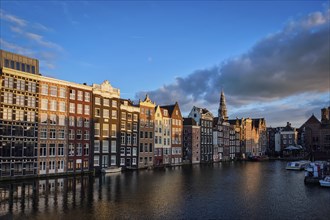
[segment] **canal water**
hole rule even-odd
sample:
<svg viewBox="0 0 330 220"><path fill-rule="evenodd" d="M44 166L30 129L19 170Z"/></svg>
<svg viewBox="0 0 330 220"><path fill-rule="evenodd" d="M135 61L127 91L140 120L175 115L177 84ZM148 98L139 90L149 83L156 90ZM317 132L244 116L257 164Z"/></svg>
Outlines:
<svg viewBox="0 0 330 220"><path fill-rule="evenodd" d="M218 219L330 219L330 188L323 188L304 184L304 172L285 170L285 162L277 161L267 162L232 162L207 165L197 165L169 168L165 170L146 170L107 175L96 177L89 176L27 181L11 183L0 183L0 219L81 219Z"/></svg>

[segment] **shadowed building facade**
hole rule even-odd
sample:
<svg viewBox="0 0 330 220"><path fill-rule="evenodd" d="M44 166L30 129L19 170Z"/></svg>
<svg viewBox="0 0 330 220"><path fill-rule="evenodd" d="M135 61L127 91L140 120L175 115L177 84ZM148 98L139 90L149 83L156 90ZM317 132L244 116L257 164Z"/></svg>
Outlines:
<svg viewBox="0 0 330 220"><path fill-rule="evenodd" d="M0 177L26 176L31 175L36 175L38 166L37 155L38 128L39 88L40 77L39 72L39 64L38 60L8 52L0 50L0 112Z"/></svg>

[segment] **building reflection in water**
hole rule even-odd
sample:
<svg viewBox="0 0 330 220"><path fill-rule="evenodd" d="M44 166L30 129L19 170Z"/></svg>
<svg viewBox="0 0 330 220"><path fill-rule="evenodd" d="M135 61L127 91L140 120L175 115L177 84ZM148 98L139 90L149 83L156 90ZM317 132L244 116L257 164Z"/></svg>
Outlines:
<svg viewBox="0 0 330 220"><path fill-rule="evenodd" d="M163 172L151 171L128 172L124 174L120 174L102 175L97 177L89 176L84 176L61 178L56 178L15 182L0 183L0 218L7 217L17 219L46 219L50 217L60 219L64 218L67 219L82 219L123 218L129 218L133 216L141 216L141 214L146 214L146 216L162 216L171 211L180 210L184 203L184 180L181 168L174 168Z"/></svg>

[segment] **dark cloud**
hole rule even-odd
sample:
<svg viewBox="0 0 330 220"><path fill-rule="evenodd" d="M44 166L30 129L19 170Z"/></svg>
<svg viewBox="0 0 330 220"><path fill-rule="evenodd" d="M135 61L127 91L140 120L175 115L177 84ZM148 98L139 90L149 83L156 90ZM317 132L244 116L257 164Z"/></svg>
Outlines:
<svg viewBox="0 0 330 220"><path fill-rule="evenodd" d="M225 91L228 105L236 108L255 103L269 103L302 93L306 93L320 94L329 91L330 81L330 71L329 18L330 9L325 12L318 12L312 13L300 19L290 21L282 30L266 37L257 42L249 51L237 57L226 60L221 64L212 68L203 70L198 70L185 77L177 77L174 83L166 85L153 91L148 91L152 99L159 103L174 103L176 100L184 110L191 109L193 105L201 105L205 107L212 106L216 106L219 101L219 94L222 87ZM140 92L135 96L139 98L143 97L146 92Z"/></svg>

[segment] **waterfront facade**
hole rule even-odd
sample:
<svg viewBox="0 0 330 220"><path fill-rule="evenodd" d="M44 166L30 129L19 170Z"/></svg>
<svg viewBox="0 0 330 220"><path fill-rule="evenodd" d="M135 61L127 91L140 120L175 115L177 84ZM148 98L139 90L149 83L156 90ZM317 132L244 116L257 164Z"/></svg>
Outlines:
<svg viewBox="0 0 330 220"><path fill-rule="evenodd" d="M183 125L183 162L186 163L191 163L193 164L200 163L200 126L197 126L197 125L196 121L192 118L184 118Z"/></svg>
<svg viewBox="0 0 330 220"><path fill-rule="evenodd" d="M138 169L138 157L139 159L138 150L138 136L139 132L138 128L139 128L138 124L139 118L140 108L134 105L131 100L126 100L122 99L120 102L120 167L128 169Z"/></svg>
<svg viewBox="0 0 330 220"><path fill-rule="evenodd" d="M212 113L208 110L204 108L199 108L195 106L194 105L191 111L188 116L189 118L193 118L197 123L198 126L200 126L200 151L200 157L201 163L208 163L213 162L213 139L212 135L213 123L213 117Z"/></svg>
<svg viewBox="0 0 330 220"><path fill-rule="evenodd" d="M39 102L38 139L39 137L38 146L38 175L63 173L66 172L68 151L68 139L67 134L68 130L67 115L68 101L67 97L68 93L68 87L66 82L46 77L41 77L40 83Z"/></svg>
<svg viewBox="0 0 330 220"><path fill-rule="evenodd" d="M68 97L67 95L68 103L68 120L69 118L68 126L68 154L67 171L77 173L87 171L92 167L91 154L90 148L91 144L91 131L93 127L91 123L92 117L91 118L92 100L92 87L90 86L73 83L69 83L68 88Z"/></svg>
<svg viewBox="0 0 330 220"><path fill-rule="evenodd" d="M39 64L38 60L0 50L0 94L1 98L0 107L0 168L0 177L28 176L37 174L38 162L37 158L38 128L38 111L39 93L38 95L40 77L39 74Z"/></svg>
<svg viewBox="0 0 330 220"><path fill-rule="evenodd" d="M119 155L118 155L120 143L119 140L120 131L119 126L120 120L119 116L120 108L120 90L112 87L109 81L105 80L102 84L93 84L93 116L92 123L94 128L93 137L93 144L92 142L93 150L93 165L96 170L99 171L103 168L107 168L111 166L119 166Z"/></svg>
<svg viewBox="0 0 330 220"><path fill-rule="evenodd" d="M182 163L182 145L183 145L182 141L183 135L182 137L183 127L183 120L179 106L177 102L173 105L161 106L161 108L165 109L169 115L171 119L171 144L170 161L171 165L181 165Z"/></svg>
<svg viewBox="0 0 330 220"><path fill-rule="evenodd" d="M145 98L142 102L140 99L139 105L140 111L140 115L139 133L140 131L139 140L139 160L138 167L141 168L145 168L152 167L154 163L154 128L155 108L156 104L151 101L148 95L147 94Z"/></svg>
<svg viewBox="0 0 330 220"><path fill-rule="evenodd" d="M163 118L161 109L159 105L158 104L155 108L155 121L154 125L155 129L154 140L154 166L157 167L162 167L164 164L164 157L163 159L164 152L163 154L164 149L164 145L165 145L167 141L164 137L164 132L166 133L163 126Z"/></svg>
<svg viewBox="0 0 330 220"><path fill-rule="evenodd" d="M172 122L169 113L168 109L160 107L161 114L162 120L162 130L163 142L162 146L163 150L163 157L162 155L163 160L163 164L168 166L171 162L171 146L172 128L171 124Z"/></svg>

